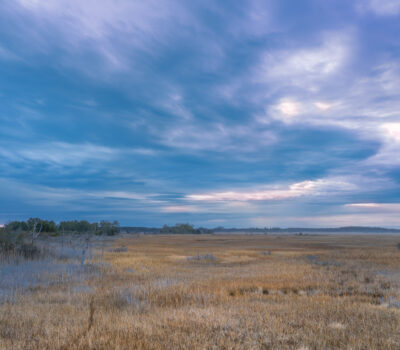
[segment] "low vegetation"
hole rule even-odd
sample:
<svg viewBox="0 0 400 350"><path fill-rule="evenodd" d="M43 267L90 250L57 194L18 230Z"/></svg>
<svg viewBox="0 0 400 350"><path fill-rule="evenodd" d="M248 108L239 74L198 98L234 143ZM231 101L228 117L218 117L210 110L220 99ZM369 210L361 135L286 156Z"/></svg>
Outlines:
<svg viewBox="0 0 400 350"><path fill-rule="evenodd" d="M203 228L196 228L193 226L189 224L177 224L173 226L171 226L165 225L161 228L160 233L167 234L202 234L206 233L209 234L213 232L212 230Z"/></svg>
<svg viewBox="0 0 400 350"><path fill-rule="evenodd" d="M34 231L39 233L52 235L69 234L73 233L80 234L114 235L119 232L119 223L116 221L111 222L103 220L98 223L97 222L91 223L85 220L80 221L76 220L72 221L63 221L57 224L53 221L44 220L39 218L31 218L26 221L13 221L5 225L5 227L1 231L15 234L24 233L30 233Z"/></svg>
<svg viewBox="0 0 400 350"><path fill-rule="evenodd" d="M65 239L61 236L39 236L34 243L42 253L31 260L18 253L6 256L3 251L0 266L0 349L269 349L400 349L400 255L397 249L398 240L396 236L355 236L323 235L319 236L239 235L143 235L93 236L88 244L83 235L75 234Z"/></svg>
<svg viewBox="0 0 400 350"><path fill-rule="evenodd" d="M88 241L92 235L105 235L112 236L119 233L119 225L117 221L112 222L102 221L99 223L90 223L87 221L64 221L57 224L53 221L49 221L38 218L31 218L26 221L13 221L0 228L0 252L3 256L12 255L21 255L27 258L33 258L37 255L41 255L41 249L35 244L39 236L61 236L63 242L66 235L78 235L85 236Z"/></svg>

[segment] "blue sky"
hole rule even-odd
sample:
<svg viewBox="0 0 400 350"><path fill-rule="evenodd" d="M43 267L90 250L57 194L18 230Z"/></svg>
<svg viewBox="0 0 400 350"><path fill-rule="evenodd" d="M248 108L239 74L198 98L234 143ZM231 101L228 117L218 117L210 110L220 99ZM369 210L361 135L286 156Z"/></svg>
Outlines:
<svg viewBox="0 0 400 350"><path fill-rule="evenodd" d="M217 1L133 0L68 0L50 1L30 0L0 1L0 223L35 216L56 220L73 219L118 219L121 224L155 226L185 222L210 227L286 226L318 227L356 225L400 226L400 0Z"/></svg>

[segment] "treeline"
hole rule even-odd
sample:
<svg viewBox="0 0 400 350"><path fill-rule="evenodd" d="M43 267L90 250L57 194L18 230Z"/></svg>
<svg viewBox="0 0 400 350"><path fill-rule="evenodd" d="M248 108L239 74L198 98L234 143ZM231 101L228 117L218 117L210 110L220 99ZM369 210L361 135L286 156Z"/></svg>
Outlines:
<svg viewBox="0 0 400 350"><path fill-rule="evenodd" d="M164 225L159 233L185 234L197 234L208 233L212 233L212 230L210 230L202 228L197 228L197 229L193 226L189 224L177 224L173 226Z"/></svg>
<svg viewBox="0 0 400 350"><path fill-rule="evenodd" d="M44 220L39 218L31 218L26 221L13 221L5 225L2 229L4 232L11 233L28 233L34 231L53 235L66 234L80 234L87 233L99 235L114 235L120 232L120 228L119 223L116 221L111 222L103 220L99 222L91 223L85 220L77 221L79 220L67 221L63 221L57 224L53 221Z"/></svg>
<svg viewBox="0 0 400 350"><path fill-rule="evenodd" d="M311 233L319 234L322 233L380 233L387 234L396 233L396 234L400 233L399 229L379 227L348 226L346 227L316 228L304 228L298 227L286 228L274 227L256 228L252 227L246 228L234 228L216 227L213 232L226 233L234 232L241 233L248 233L281 234L288 234Z"/></svg>
<svg viewBox="0 0 400 350"><path fill-rule="evenodd" d="M212 234L213 230L201 227L197 228L189 224L177 224L173 226L165 225L160 228L152 227L154 228L148 227L121 227L121 232L130 233L136 233L159 234Z"/></svg>
<svg viewBox="0 0 400 350"><path fill-rule="evenodd" d="M172 225L174 226L165 225L160 228L134 227L120 227L118 221L112 221L112 222L103 220L99 222L95 222L91 223L85 220L80 220L62 221L58 223L38 218L31 218L25 221L11 221L2 228L0 226L0 232L14 234L45 234L57 236L57 235L72 234L86 234L86 233L98 235L115 235L121 232L124 233L140 233L163 234L211 234L215 231L202 227L196 228L192 225L185 223Z"/></svg>
<svg viewBox="0 0 400 350"><path fill-rule="evenodd" d="M31 218L26 221L13 221L0 228L0 258L12 256L22 256L31 259L37 258L43 255L44 250L36 242L37 238L42 235L55 236L61 235L63 237L67 234L80 234L85 238L87 246L90 239L90 235L116 235L120 230L118 221L109 222L104 220L99 222L91 223L85 220L63 221L57 224L53 221L44 220L39 218ZM83 249L83 260L87 248Z"/></svg>

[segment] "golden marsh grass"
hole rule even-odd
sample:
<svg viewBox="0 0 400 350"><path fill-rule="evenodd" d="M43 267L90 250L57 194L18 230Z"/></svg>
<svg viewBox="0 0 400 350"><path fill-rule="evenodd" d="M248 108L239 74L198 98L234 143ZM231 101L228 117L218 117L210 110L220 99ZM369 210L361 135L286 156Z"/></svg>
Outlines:
<svg viewBox="0 0 400 350"><path fill-rule="evenodd" d="M400 238L395 236L317 235L313 236L231 235L135 235L118 237L108 242L103 254L98 247L88 264L95 272L77 278L36 285L20 291L11 299L5 298L0 305L0 349L300 349L400 349L400 251L396 248Z"/></svg>

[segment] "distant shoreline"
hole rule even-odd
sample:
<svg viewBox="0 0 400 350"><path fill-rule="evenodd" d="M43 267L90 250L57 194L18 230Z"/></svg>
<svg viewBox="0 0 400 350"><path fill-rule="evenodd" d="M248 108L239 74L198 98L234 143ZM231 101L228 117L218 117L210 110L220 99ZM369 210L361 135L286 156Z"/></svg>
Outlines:
<svg viewBox="0 0 400 350"><path fill-rule="evenodd" d="M309 236L327 234L400 234L400 229L377 227L363 227L357 226L351 227L324 228L272 228L268 229L256 228L215 228L210 230L214 234L256 234L287 235ZM124 226L120 226L121 233L131 233L154 234L166 234L166 232L162 232L161 228L140 227ZM201 232L197 234L206 234L211 232Z"/></svg>

